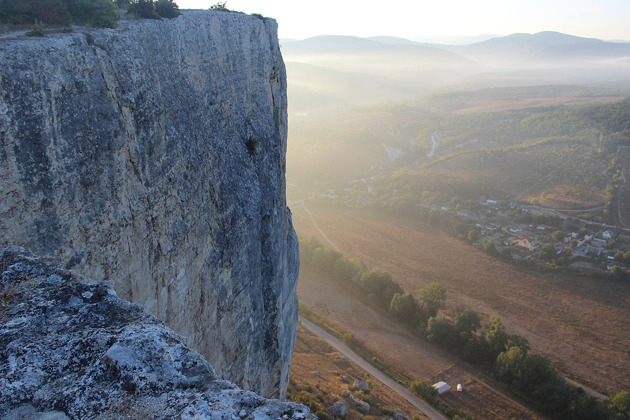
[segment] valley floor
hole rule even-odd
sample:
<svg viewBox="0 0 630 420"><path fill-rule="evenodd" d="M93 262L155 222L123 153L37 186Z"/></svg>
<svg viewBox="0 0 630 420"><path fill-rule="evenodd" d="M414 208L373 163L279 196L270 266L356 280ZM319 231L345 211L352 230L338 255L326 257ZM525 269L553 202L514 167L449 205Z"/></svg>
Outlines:
<svg viewBox="0 0 630 420"><path fill-rule="evenodd" d="M474 309L487 320L492 313L499 316L509 332L523 335L529 339L533 350L550 358L565 375L602 393L612 395L630 388L630 379L626 376L630 368L630 337L627 333L627 321L630 317L630 292L625 284L579 277L522 272L420 222L365 210L335 207L327 203L307 202L310 215L303 206L293 208L293 221L299 236L307 238L314 234L327 246L334 247L319 233L323 231L345 256L362 258L372 268L380 268L390 271L406 292L414 294L427 283L439 281L448 287L448 307ZM433 348L395 325L389 325L379 316L359 302L343 295L330 280L303 268L298 288L299 297L311 307L341 324L394 364L404 368L410 375L427 380L444 380L469 386L484 387L458 365L437 353ZM478 396L484 402L494 392L489 388ZM318 231L311 216L317 221ZM466 405L475 406L470 400Z"/></svg>

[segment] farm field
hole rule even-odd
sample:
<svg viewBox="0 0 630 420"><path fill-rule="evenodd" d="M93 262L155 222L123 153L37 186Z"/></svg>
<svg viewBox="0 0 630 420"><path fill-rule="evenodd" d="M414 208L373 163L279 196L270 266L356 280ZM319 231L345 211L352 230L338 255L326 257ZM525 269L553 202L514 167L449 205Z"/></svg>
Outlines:
<svg viewBox="0 0 630 420"><path fill-rule="evenodd" d="M426 342L414 336L398 325L386 319L360 301L349 296L330 279L310 269L301 270L298 286L298 295L301 301L315 311L331 320L360 339L389 366L398 372L405 372L406 380L410 382L418 378L431 383L444 380L454 388L459 383L464 384L464 392L458 394L454 389L441 397L454 407L464 409L475 418L503 418L540 419L538 415L502 394L467 370L465 364L451 359ZM298 378L301 372L309 377L306 369L301 367L303 362L302 355L294 356L292 370ZM300 346L296 344L296 354L300 352Z"/></svg>
<svg viewBox="0 0 630 420"><path fill-rule="evenodd" d="M440 281L448 288L447 306L451 308L468 308L479 312L486 321L492 313L500 317L509 332L522 335L529 339L533 350L550 358L565 375L604 394L612 395L630 388L630 379L626 376L630 369L630 337L627 333L627 321L630 317L630 293L626 285L612 282L572 276L522 272L475 249L417 220L399 218L394 215L337 206L324 202L307 202L307 206L322 232L347 256L361 257L371 269L377 267L389 271L406 292L415 294L418 289L431 282ZM300 237L317 236L324 245L332 247L316 228L307 212L303 208L297 207L293 209L293 222ZM331 310L327 303L332 318L348 324L353 316L349 305L343 306L345 312ZM417 375L436 375L442 366L438 364L433 371L418 367ZM301 276L299 294L301 299L309 298L313 292L303 293L305 281ZM328 297L322 296L323 303L336 294L328 291ZM354 329L365 329L365 325L355 324Z"/></svg>

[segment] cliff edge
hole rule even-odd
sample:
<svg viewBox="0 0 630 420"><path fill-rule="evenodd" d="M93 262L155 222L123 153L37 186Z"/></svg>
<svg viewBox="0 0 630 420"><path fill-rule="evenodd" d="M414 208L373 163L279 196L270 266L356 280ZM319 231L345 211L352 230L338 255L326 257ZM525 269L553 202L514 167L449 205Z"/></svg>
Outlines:
<svg viewBox="0 0 630 420"><path fill-rule="evenodd" d="M252 392L239 390L234 384L220 379L203 357L186 346L183 338L174 333L136 304L131 304L117 297L110 283L87 284L76 273L63 269L51 258L40 258L23 249L0 249L0 418L62 419L73 418L114 419L127 418L240 418L244 419L283 418L305 419L314 417L303 405L264 399Z"/></svg>
<svg viewBox="0 0 630 420"><path fill-rule="evenodd" d="M241 14L209 11L187 12L174 20L134 22L115 30L96 30L37 39L1 41L0 51L0 246L24 246L39 254L56 253L67 269L76 269L89 278L113 281L117 295L139 304L180 334L214 366L218 375L270 398L285 395L297 321L298 246L285 199L285 160L287 133L286 72L279 49L276 21Z"/></svg>

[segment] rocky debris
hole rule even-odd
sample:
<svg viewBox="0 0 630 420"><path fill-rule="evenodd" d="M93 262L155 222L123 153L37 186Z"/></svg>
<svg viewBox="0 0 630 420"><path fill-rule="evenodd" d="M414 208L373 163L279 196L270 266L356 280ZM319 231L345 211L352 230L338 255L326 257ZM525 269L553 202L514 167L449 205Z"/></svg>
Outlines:
<svg viewBox="0 0 630 420"><path fill-rule="evenodd" d="M369 412L370 408L371 408L370 404L360 399L355 395L354 395L352 391L348 390L347 393L349 399L354 407L365 413Z"/></svg>
<svg viewBox="0 0 630 420"><path fill-rule="evenodd" d="M238 389L233 383L220 379L200 354L186 346L184 339L170 330L160 321L145 312L140 305L130 303L117 297L110 282L87 283L73 271L64 270L54 258L40 258L21 248L0 249L0 418L64 419L69 418L108 419L131 418L211 418L234 419L292 418L299 419L315 418L304 405L265 399L251 392Z"/></svg>
<svg viewBox="0 0 630 420"><path fill-rule="evenodd" d="M353 389L359 391L365 391L369 390L369 387L367 383L361 380L355 380L353 384Z"/></svg>
<svg viewBox="0 0 630 420"><path fill-rule="evenodd" d="M343 399L338 401L333 405L333 406L328 409L328 411L331 417L335 418L340 417L344 417L347 415L348 407L348 403Z"/></svg>
<svg viewBox="0 0 630 420"><path fill-rule="evenodd" d="M390 419L395 420L409 420L409 417L406 416L402 410L398 409L394 409L392 414L390 417Z"/></svg>
<svg viewBox="0 0 630 420"><path fill-rule="evenodd" d="M298 243L286 205L285 178L287 135L286 76L274 20L237 13L186 10L176 19L137 21L115 30L80 29L74 33L0 42L0 246L24 246L41 255L56 252L66 268L78 270L88 278L111 280L118 295L143 307L186 338L190 346L204 355L221 376L270 398L285 395L297 324Z"/></svg>

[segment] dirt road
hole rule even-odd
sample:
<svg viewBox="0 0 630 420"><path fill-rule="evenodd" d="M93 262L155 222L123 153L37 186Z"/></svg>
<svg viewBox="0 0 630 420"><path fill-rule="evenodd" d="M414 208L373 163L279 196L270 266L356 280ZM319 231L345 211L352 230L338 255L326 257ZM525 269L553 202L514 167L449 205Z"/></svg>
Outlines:
<svg viewBox="0 0 630 420"><path fill-rule="evenodd" d="M351 361L356 364L396 392L432 419L437 420L448 420L445 416L431 406L420 398L412 393L408 390L371 365L355 353L343 343L325 331L304 318L300 318L301 323L340 352Z"/></svg>

